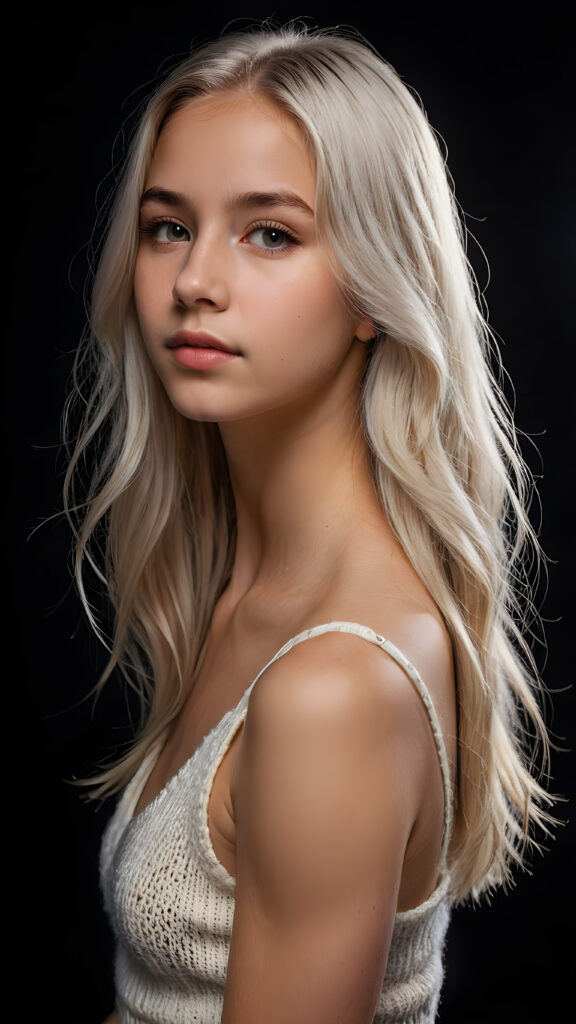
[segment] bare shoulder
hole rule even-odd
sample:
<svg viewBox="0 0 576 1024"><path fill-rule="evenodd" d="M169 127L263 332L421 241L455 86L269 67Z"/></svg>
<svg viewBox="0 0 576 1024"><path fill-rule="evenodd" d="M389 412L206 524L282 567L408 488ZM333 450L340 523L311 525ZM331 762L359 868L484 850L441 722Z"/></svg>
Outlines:
<svg viewBox="0 0 576 1024"><path fill-rule="evenodd" d="M286 793L288 775L301 784L307 774L315 780L319 802L324 798L319 780L325 778L328 790L344 764L350 779L350 765L354 765L355 787L371 786L375 778L393 780L406 797L406 828L410 829L418 813L426 782L437 760L428 715L416 685L401 663L379 646L354 633L330 631L303 640L275 662L260 677L251 694L240 747L234 796L243 791L248 802L265 779L280 785L279 791ZM419 644L412 642L411 650L436 681L432 689L449 703L450 687L439 681L450 663L441 634L428 622L421 624ZM294 762L295 752L299 763L297 774Z"/></svg>
<svg viewBox="0 0 576 1024"><path fill-rule="evenodd" d="M363 907L379 905L384 920L390 920L405 885L403 864L414 834L433 839L430 868L413 903L431 892L442 826L442 787L430 724L420 696L403 668L378 646L355 634L328 632L300 642L265 670L251 694L230 790L236 831L238 893L241 902L248 891L266 907L275 906L284 920L296 913L327 912L351 886L365 889Z"/></svg>
<svg viewBox="0 0 576 1024"><path fill-rule="evenodd" d="M371 1020L381 986L401 881L404 856L417 811L406 762L383 737L401 734L402 701L385 697L385 681L401 671L373 645L352 635L324 634L299 643L267 669L253 689L240 742L231 790L236 836L236 899L227 988L226 1020L240 1020L248 973L258 964L266 964L258 985L259 1001L270 992L270 1006L281 991L287 1015L302 995L297 986L286 989L286 962L291 964L291 979L302 971L311 1019L338 1019L344 1007L350 1007L349 1019Z"/></svg>
<svg viewBox="0 0 576 1024"><path fill-rule="evenodd" d="M295 750L299 759L299 787L307 774L314 777L319 803L325 798L319 780L324 778L329 789L345 764L349 779L353 765L356 790L378 781L380 795L385 796L384 778L404 801L404 829L410 831L417 819L422 820L422 805L429 806L433 779L441 821L443 800L437 749L428 713L414 679L389 651L353 633L330 631L305 639L271 665L261 676L251 694L239 753L237 782L241 779L246 802L253 798L253 789L262 785L262 778L279 781L284 793L287 777L281 765L288 764L296 786ZM385 638L413 665L428 689L439 718L453 772L456 764L456 706L450 644L443 626L433 616L415 609L390 618ZM233 797L241 792L237 785Z"/></svg>
<svg viewBox="0 0 576 1024"><path fill-rule="evenodd" d="M363 637L347 632L328 631L297 644L287 653L271 665L258 681L251 695L247 723L255 730L260 727L291 730L309 727L314 731L321 722L325 731L341 727L351 734L358 728L365 734L366 726L375 725L382 737L382 728L392 725L408 713L413 701L413 694L404 669L383 650Z"/></svg>
<svg viewBox="0 0 576 1024"><path fill-rule="evenodd" d="M417 788L413 786L414 767L404 739L419 728L413 702L406 698L402 670L375 646L356 636L327 633L298 644L266 670L252 691L240 746L232 789L237 839L237 879L242 892L248 876L270 902L281 900L285 910L311 904L329 906L336 893L363 872L370 874L377 889L383 862L389 862L387 898L394 902L404 850L418 811Z"/></svg>

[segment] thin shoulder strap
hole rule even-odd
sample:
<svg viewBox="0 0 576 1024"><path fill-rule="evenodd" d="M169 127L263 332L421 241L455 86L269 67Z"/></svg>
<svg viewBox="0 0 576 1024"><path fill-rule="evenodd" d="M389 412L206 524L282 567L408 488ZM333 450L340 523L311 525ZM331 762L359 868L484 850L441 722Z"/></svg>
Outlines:
<svg viewBox="0 0 576 1024"><path fill-rule="evenodd" d="M453 813L453 796L448 756L440 723L429 691L416 668L391 641L376 633L369 627L357 623L335 621L316 626L301 632L289 640L282 647L258 674L247 691L247 697L258 681L270 666L297 645L308 639L329 632L342 632L356 635L376 645L386 652L405 672L417 688L428 715L437 750L441 770L444 793L444 827L441 854L441 867L445 866L452 831Z"/></svg>

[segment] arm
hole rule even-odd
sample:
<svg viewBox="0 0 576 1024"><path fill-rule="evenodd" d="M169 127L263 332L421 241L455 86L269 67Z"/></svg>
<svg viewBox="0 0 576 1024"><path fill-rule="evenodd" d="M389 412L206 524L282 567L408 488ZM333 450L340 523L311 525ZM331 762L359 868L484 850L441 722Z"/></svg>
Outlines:
<svg viewBox="0 0 576 1024"><path fill-rule="evenodd" d="M367 1024L372 1021L384 975L406 845L416 816L420 794L419 744L406 740L414 726L420 728L420 710L402 672L378 651L361 651L356 643L337 649L338 658L326 658L331 640L302 645L269 669L252 694L233 783L233 801L236 824L236 904L222 1024Z"/></svg>

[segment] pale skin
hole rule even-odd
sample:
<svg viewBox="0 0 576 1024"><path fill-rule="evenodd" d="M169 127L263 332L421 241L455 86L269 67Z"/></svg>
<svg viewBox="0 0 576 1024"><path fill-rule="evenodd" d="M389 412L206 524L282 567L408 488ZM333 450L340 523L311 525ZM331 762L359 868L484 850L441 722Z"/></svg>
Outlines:
<svg viewBox="0 0 576 1024"><path fill-rule="evenodd" d="M393 641L421 672L437 709L450 758L455 763L456 712L450 641L436 607L397 543L376 496L358 416L360 382L374 326L346 309L329 263L315 235L315 173L299 129L265 99L244 94L194 100L174 115L161 135L148 175L142 208L142 234L135 276L135 301L147 351L172 403L185 417L219 422L229 464L238 514L238 537L231 581L216 607L202 670L144 788L136 812L150 802L287 639L309 626L340 619L366 624ZM248 713L216 775L209 803L209 827L215 854L236 881L236 902L222 1024L371 1024L384 976L394 914L420 904L435 889L443 827L444 799L437 752L422 701L407 676L385 653L358 637L328 633L297 646L265 673L252 693ZM182 366L165 342L180 331L205 332L228 346L235 357L207 371ZM104 1024L118 1024L115 1012Z"/></svg>

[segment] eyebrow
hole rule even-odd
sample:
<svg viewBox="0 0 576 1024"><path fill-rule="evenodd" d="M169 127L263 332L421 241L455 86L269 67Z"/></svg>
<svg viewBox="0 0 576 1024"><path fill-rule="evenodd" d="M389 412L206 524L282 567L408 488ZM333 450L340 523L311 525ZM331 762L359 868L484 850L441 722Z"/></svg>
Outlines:
<svg viewBox="0 0 576 1024"><path fill-rule="evenodd" d="M231 205L235 208L266 206L284 206L298 209L308 215L314 217L314 212L309 205L294 192L287 190L282 190L275 192L254 192L244 193L233 197Z"/></svg>
<svg viewBox="0 0 576 1024"><path fill-rule="evenodd" d="M294 192L286 190L271 192L250 192L237 194L232 197L229 204L232 209L237 209L258 207L281 206L297 209L309 216L314 216L314 212L309 205ZM144 192L141 199L141 205L150 202L159 202L172 207L179 207L187 205L187 199L183 194L157 186L153 186Z"/></svg>

